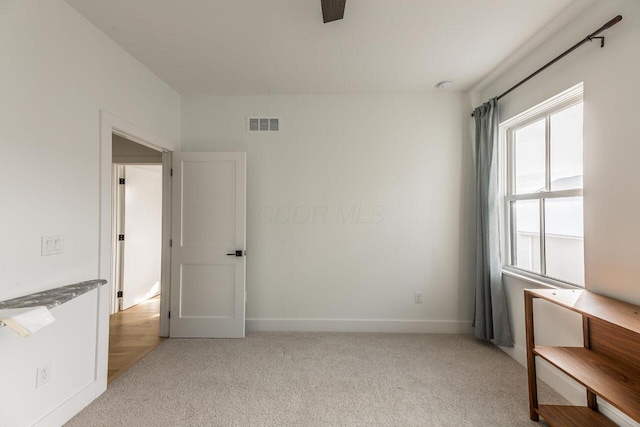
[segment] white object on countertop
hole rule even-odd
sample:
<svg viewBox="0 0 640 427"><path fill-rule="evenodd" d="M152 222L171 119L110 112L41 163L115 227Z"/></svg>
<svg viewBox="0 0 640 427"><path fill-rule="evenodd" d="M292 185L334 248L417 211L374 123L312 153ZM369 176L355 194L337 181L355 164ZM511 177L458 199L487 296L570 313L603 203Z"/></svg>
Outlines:
<svg viewBox="0 0 640 427"><path fill-rule="evenodd" d="M43 306L25 308L0 310L0 321L4 322L9 327L22 336L27 337L55 321L55 319L51 312L44 306Z"/></svg>

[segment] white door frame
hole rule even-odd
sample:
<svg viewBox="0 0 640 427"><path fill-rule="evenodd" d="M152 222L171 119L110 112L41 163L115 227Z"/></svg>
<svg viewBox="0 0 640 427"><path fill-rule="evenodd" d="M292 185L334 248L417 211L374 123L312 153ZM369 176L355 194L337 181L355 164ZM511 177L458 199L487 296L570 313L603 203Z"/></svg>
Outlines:
<svg viewBox="0 0 640 427"><path fill-rule="evenodd" d="M112 212L113 192L112 185L112 134L117 134L145 146L162 152L163 166L162 250L161 293L160 320L159 336L168 336L169 328L168 320L170 296L170 259L171 211L171 151L175 144L111 113L101 110L100 115L100 165L99 232L99 278L107 280L112 292L116 292L112 284L112 259L113 255ZM105 343L99 343L98 353L108 354L108 339ZM105 336L108 338L108 322ZM105 360L104 372L107 372Z"/></svg>
<svg viewBox="0 0 640 427"><path fill-rule="evenodd" d="M124 172L124 165L115 163L112 163L112 236L116 236L123 229L122 222L125 218L124 199L124 186L119 186L119 178L121 178ZM112 238L112 248L111 293L110 297L111 307L110 314L114 314L121 311L121 301L117 298L117 293L122 287L123 258L121 246L117 239Z"/></svg>

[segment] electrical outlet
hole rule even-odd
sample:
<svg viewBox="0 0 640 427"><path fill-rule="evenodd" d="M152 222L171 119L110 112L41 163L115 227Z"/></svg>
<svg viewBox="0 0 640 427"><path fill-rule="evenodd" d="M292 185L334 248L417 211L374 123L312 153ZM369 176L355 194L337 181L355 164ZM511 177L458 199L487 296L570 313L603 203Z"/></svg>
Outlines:
<svg viewBox="0 0 640 427"><path fill-rule="evenodd" d="M37 388L50 381L52 373L52 366L51 361L47 361L37 368L36 388Z"/></svg>
<svg viewBox="0 0 640 427"><path fill-rule="evenodd" d="M421 292L415 292L415 296L414 296L416 305L417 304L421 304L423 301L423 293Z"/></svg>

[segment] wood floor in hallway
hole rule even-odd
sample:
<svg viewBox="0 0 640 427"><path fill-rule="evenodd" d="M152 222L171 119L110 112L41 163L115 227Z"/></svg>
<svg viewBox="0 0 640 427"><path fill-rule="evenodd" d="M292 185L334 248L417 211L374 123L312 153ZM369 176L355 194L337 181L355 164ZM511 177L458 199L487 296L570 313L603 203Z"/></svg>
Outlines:
<svg viewBox="0 0 640 427"><path fill-rule="evenodd" d="M111 382L160 344L165 338L159 337L159 319L160 295L133 307L110 316L109 354L108 365L108 383Z"/></svg>

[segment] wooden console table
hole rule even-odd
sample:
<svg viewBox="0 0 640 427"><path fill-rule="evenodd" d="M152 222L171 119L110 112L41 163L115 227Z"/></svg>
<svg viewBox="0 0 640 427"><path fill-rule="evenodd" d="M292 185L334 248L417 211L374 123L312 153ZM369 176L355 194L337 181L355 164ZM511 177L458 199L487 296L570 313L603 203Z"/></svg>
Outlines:
<svg viewBox="0 0 640 427"><path fill-rule="evenodd" d="M550 426L617 426L598 411L597 398L603 399L636 421L640 422L640 307L609 298L584 290L548 289L525 290L525 307L530 418L537 422L541 416ZM536 297L581 314L583 321L583 347L552 347L535 345L533 301ZM587 406L538 405L535 356L542 358L587 388L586 399Z"/></svg>

